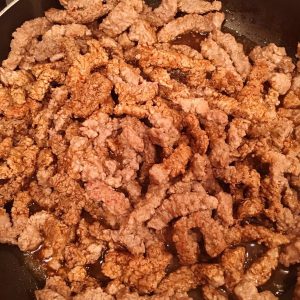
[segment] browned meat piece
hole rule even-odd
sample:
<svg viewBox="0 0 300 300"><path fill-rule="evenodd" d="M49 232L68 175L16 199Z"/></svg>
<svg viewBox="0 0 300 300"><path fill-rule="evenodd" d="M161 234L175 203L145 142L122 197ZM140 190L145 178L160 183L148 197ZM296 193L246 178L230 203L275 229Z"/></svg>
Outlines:
<svg viewBox="0 0 300 300"><path fill-rule="evenodd" d="M202 98L178 98L180 99L176 99L176 104L180 105L180 106L184 112L189 113L194 113L199 115L203 117L206 115L209 109L209 107L207 101Z"/></svg>
<svg viewBox="0 0 300 300"><path fill-rule="evenodd" d="M0 86L0 102L1 106L0 110L1 114L10 119L16 118L17 120L20 119L24 118L30 114L30 110L32 105L34 104L34 100L27 100L27 103L25 103L25 91L21 88L4 88Z"/></svg>
<svg viewBox="0 0 300 300"><path fill-rule="evenodd" d="M99 26L99 29L109 36L114 37L122 33L137 20L142 9L142 1L138 0L130 1L122 0L109 14L103 21Z"/></svg>
<svg viewBox="0 0 300 300"><path fill-rule="evenodd" d="M229 70L223 67L217 67L215 73L214 71L211 77L211 86L216 89L222 92L229 94L229 95L241 90L243 85L242 81L240 77L236 72L235 70Z"/></svg>
<svg viewBox="0 0 300 300"><path fill-rule="evenodd" d="M204 154L207 150L209 142L209 140L204 130L201 129L200 126L199 122L197 118L194 114L188 114L183 121L185 126L187 127L187 131L191 136L193 140L192 141L192 147L193 151L197 153Z"/></svg>
<svg viewBox="0 0 300 300"><path fill-rule="evenodd" d="M216 198L208 195L201 186L197 192L193 192L180 194L172 194L169 198L164 200L162 204L156 211L152 219L148 222L148 226L157 230L164 228L171 220L180 216L185 216L193 212L200 210L211 210L217 208L218 202Z"/></svg>
<svg viewBox="0 0 300 300"><path fill-rule="evenodd" d="M224 285L224 271L222 267L220 265L216 264L197 264L192 267L192 268L194 272L195 276L200 284L205 284L203 283L209 284L214 287L219 287L223 285Z"/></svg>
<svg viewBox="0 0 300 300"><path fill-rule="evenodd" d="M75 39L87 37L91 35L91 31L85 25L77 24L70 24L66 25L54 25L42 36L42 40L36 44L31 47L30 53L35 61L39 62L44 61L48 59L53 62L57 60L60 60L65 57L65 49L63 45L66 37Z"/></svg>
<svg viewBox="0 0 300 300"><path fill-rule="evenodd" d="M17 177L15 178L10 180L6 180L3 182L5 183L0 186L0 203L2 207L14 197L22 188L24 184L25 180L25 179L21 177Z"/></svg>
<svg viewBox="0 0 300 300"><path fill-rule="evenodd" d="M300 208L300 203L298 202L297 193L294 189L290 188L287 188L284 194L284 196L282 200L283 204L285 205L292 210L298 212Z"/></svg>
<svg viewBox="0 0 300 300"><path fill-rule="evenodd" d="M106 100L110 94L112 87L112 83L104 76L97 72L90 74L91 71L95 68L103 65L109 60L106 53L97 40L92 40L88 42L89 52L84 55L78 53L73 57L74 54L67 46L72 47L72 43L66 45L67 51L69 51L68 55L72 55L73 63L68 72L66 80L66 84L72 91L72 101L67 103L66 111L71 110L75 115L88 117L94 110L98 108L100 104ZM83 98L85 102L83 103Z"/></svg>
<svg viewBox="0 0 300 300"><path fill-rule="evenodd" d="M109 79L115 83L115 90L118 95L118 100L120 104L116 108L124 103L127 103L133 105L137 104L141 104L151 100L155 97L158 92L158 87L156 83L149 82L145 80L140 75L140 70L131 66L120 59L115 59L110 62L108 66L108 75Z"/></svg>
<svg viewBox="0 0 300 300"><path fill-rule="evenodd" d="M299 263L300 259L300 238L295 238L295 239L291 241L291 243L285 246L282 253L280 255L280 261L283 265L288 266L289 266L292 264Z"/></svg>
<svg viewBox="0 0 300 300"><path fill-rule="evenodd" d="M172 238L176 248L177 254L179 258L181 264L185 265L189 265L197 263L200 252L196 236L189 231L196 225L191 223L191 217L184 217L175 223L173 230L173 236Z"/></svg>
<svg viewBox="0 0 300 300"><path fill-rule="evenodd" d="M152 11L149 7L145 7L143 12L143 16L152 26L159 27L172 20L175 16L177 12L177 0L162 0L159 6L153 10Z"/></svg>
<svg viewBox="0 0 300 300"><path fill-rule="evenodd" d="M188 84L195 87L200 86L206 82L206 73L214 70L214 68L209 61L202 59L192 59L188 56L184 54L178 52L173 49L158 49L151 47L140 47L138 53L135 57L138 58L140 64L143 69L146 69L152 66L160 68L177 69L187 73L187 78ZM169 80L168 72L165 76L167 81ZM161 85L162 78L157 80ZM168 87L168 81L167 84Z"/></svg>
<svg viewBox="0 0 300 300"><path fill-rule="evenodd" d="M96 287L98 288L90 288L88 289L84 292L79 294L74 297L74 300L84 300L95 299L112 300L114 299L113 296L109 295L103 291L101 287Z"/></svg>
<svg viewBox="0 0 300 300"><path fill-rule="evenodd" d="M294 298L292 299L297 300L300 296L300 278L299 273L298 271L297 281L294 292L293 296Z"/></svg>
<svg viewBox="0 0 300 300"><path fill-rule="evenodd" d="M284 107L288 109L291 108L296 108L300 106L300 98L298 96L297 97L293 91L290 91L286 96L284 99L284 104L283 102Z"/></svg>
<svg viewBox="0 0 300 300"><path fill-rule="evenodd" d="M283 104L284 107L287 108L296 108L300 106L300 77L298 74L295 78L294 76L291 86L291 87L284 99Z"/></svg>
<svg viewBox="0 0 300 300"><path fill-rule="evenodd" d="M245 273L243 280L245 280L249 282L254 282L255 286L259 286L267 282L268 280L271 276L272 271L276 268L278 264L279 252L278 248L274 248L270 250L268 250L265 254L252 264L249 268Z"/></svg>
<svg viewBox="0 0 300 300"><path fill-rule="evenodd" d="M147 21L141 20L137 20L130 28L130 30L128 36L131 41L136 41L141 45L150 45L155 44L157 40L155 31L150 25Z"/></svg>
<svg viewBox="0 0 300 300"><path fill-rule="evenodd" d="M34 171L34 166L38 150L37 146L33 144L35 143L28 137L24 137L15 147L11 148L9 155L0 166L0 179L7 179L12 178L19 175L23 177L30 177Z"/></svg>
<svg viewBox="0 0 300 300"><path fill-rule="evenodd" d="M235 287L234 292L238 300L274 300L279 299L271 293L272 292L266 291L259 293L254 283L250 281L243 281Z"/></svg>
<svg viewBox="0 0 300 300"><path fill-rule="evenodd" d="M237 72L234 66L230 56L222 47L222 46L217 44L213 39L212 35L211 35L201 43L201 52L203 56L211 61L216 67L216 71L212 74L212 78L211 82L213 87L221 91L223 90L230 94L241 90L243 86L243 80L241 76Z"/></svg>
<svg viewBox="0 0 300 300"><path fill-rule="evenodd" d="M219 192L216 196L216 197L219 201L219 203L217 209L217 214L218 216L221 220L224 225L229 226L233 225L234 221L233 214L233 201L231 195L223 192Z"/></svg>
<svg viewBox="0 0 300 300"><path fill-rule="evenodd" d="M224 269L225 283L226 287L230 290L232 290L239 282L241 280L244 273L244 266L246 255L246 251L244 247L235 247L237 248L229 249L225 250L224 254L223 254L221 259L221 263Z"/></svg>
<svg viewBox="0 0 300 300"><path fill-rule="evenodd" d="M68 299L71 295L71 291L70 289L62 278L58 276L55 276L47 278L45 287L41 290L39 290L35 292L35 296L39 299L43 300L44 299L46 300L52 297L56 299Z"/></svg>
<svg viewBox="0 0 300 300"><path fill-rule="evenodd" d="M6 209L1 208L0 213L0 242L3 243L8 243L15 244L17 243L16 239L17 233L14 229L8 213L4 210Z"/></svg>
<svg viewBox="0 0 300 300"><path fill-rule="evenodd" d="M13 147L13 142L11 138L9 137L7 137L3 139L0 144L0 155L1 159L4 159L8 157L12 147Z"/></svg>
<svg viewBox="0 0 300 300"><path fill-rule="evenodd" d="M291 86L291 75L287 74L279 73L277 73L273 75L270 80L270 85L281 95L285 95L290 88Z"/></svg>
<svg viewBox="0 0 300 300"><path fill-rule="evenodd" d="M224 134L225 127L227 126L228 122L228 116L222 111L218 109L213 109L208 111L203 122L205 127L205 131L207 132L209 139L213 141L220 140L220 139L225 140L226 136L226 134Z"/></svg>
<svg viewBox="0 0 300 300"><path fill-rule="evenodd" d="M152 143L161 146L168 153L179 139L180 138L180 134L177 128L175 127L174 120L171 116L163 116L162 113L158 112L150 113L149 120L153 126L149 131L149 136Z"/></svg>
<svg viewBox="0 0 300 300"><path fill-rule="evenodd" d="M227 295L223 292L209 285L205 285L202 289L204 300L226 300L228 299Z"/></svg>
<svg viewBox="0 0 300 300"><path fill-rule="evenodd" d="M218 287L224 285L224 277L222 268L218 265L214 264L196 264L190 268L186 267L182 267L175 271L171 273L166 277L162 280L158 287L157 291L161 293L162 292L170 291L177 292L183 292L188 291L194 288L200 284L209 284L214 287Z"/></svg>
<svg viewBox="0 0 300 300"><path fill-rule="evenodd" d="M193 270L189 267L184 267L184 266L173 272L171 273L162 280L159 285L157 291L161 293L162 292L170 291L171 290L175 292L183 292L188 291L194 288L198 285L197 279L195 275Z"/></svg>
<svg viewBox="0 0 300 300"><path fill-rule="evenodd" d="M198 212L194 214L196 221L197 226L200 230L203 235L206 252L212 257L218 256L226 247L227 246L224 237L222 230L222 228L214 219L209 217L209 216L210 215L205 212Z"/></svg>
<svg viewBox="0 0 300 300"><path fill-rule="evenodd" d="M173 178L185 172L185 168L189 161L192 154L191 149L188 145L180 144L168 158L164 159L162 163L153 165L149 171L149 175L152 182L158 184L166 183L171 178Z"/></svg>
<svg viewBox="0 0 300 300"><path fill-rule="evenodd" d="M238 73L242 76L243 80L245 80L248 75L250 71L251 66L248 57L244 54L243 45L238 43L232 35L231 35L217 30L212 33L212 37L216 42L219 45L227 52L231 59Z"/></svg>
<svg viewBox="0 0 300 300"><path fill-rule="evenodd" d="M61 10L52 8L45 12L45 16L53 23L66 24L77 23L84 24L92 22L98 18L106 14L111 9L110 5L104 5L102 0L73 0L65 2L65 10Z"/></svg>
<svg viewBox="0 0 300 300"><path fill-rule="evenodd" d="M112 279L118 278L120 281L131 287L135 288L142 293L149 293L156 289L159 283L165 275L165 269L170 262L171 256L164 250L162 245L153 243L147 250L146 257L140 256L132 256L129 254L124 254L116 252L111 252L106 255L104 264L102 266L102 270L104 274Z"/></svg>
<svg viewBox="0 0 300 300"><path fill-rule="evenodd" d="M258 216L259 214L263 213L264 209L264 205L261 199L259 198L249 198L251 199L246 199L239 205L237 213L239 219L244 219L248 217Z"/></svg>
<svg viewBox="0 0 300 300"><path fill-rule="evenodd" d="M242 183L243 184L249 189L249 193L252 197L256 197L259 195L260 185L260 174L254 169L252 169L246 165L237 165L237 167L232 167L230 166L219 171L218 169L216 172L216 177L220 178L226 182L227 183L233 185L231 186L235 186Z"/></svg>
<svg viewBox="0 0 300 300"><path fill-rule="evenodd" d="M32 202L32 199L28 192L20 192L14 197L14 201L13 206L11 212L11 217L13 225L13 232L15 235L19 235L27 224L29 217L29 207Z"/></svg>
<svg viewBox="0 0 300 300"><path fill-rule="evenodd" d="M9 87L7 86L16 87L24 87L31 82L32 82L32 76L29 71L22 70L18 70L12 71L12 70L0 67L0 81L2 82L4 86Z"/></svg>
<svg viewBox="0 0 300 300"><path fill-rule="evenodd" d="M135 44L135 42L134 42L129 39L129 36L126 30L125 32L124 32L118 36L117 40L119 45L120 46L124 49L126 50L129 49L133 48ZM138 22L137 20L136 22Z"/></svg>
<svg viewBox="0 0 300 300"><path fill-rule="evenodd" d="M263 244L270 248L274 248L283 245L288 244L290 240L288 237L280 233L274 232L266 227L254 225L249 224L243 227L237 226L232 227L225 231L224 235L226 240L227 244L236 245L240 244L242 242L250 242L257 241L259 244Z"/></svg>
<svg viewBox="0 0 300 300"><path fill-rule="evenodd" d="M36 295L37 300L43 300L52 299L61 300L65 300L66 298L61 295L57 292L54 291L50 289L45 288L41 290L37 290L35 293L35 297Z"/></svg>
<svg viewBox="0 0 300 300"><path fill-rule="evenodd" d="M250 225L246 225L246 226L242 228L242 239L245 241L257 241L264 244L269 247L277 247L281 245L287 244L289 243L289 239L285 236L279 233L275 233L272 231L264 227L260 226Z"/></svg>
<svg viewBox="0 0 300 300"><path fill-rule="evenodd" d="M191 170L196 179L199 180L207 192L214 194L218 193L221 189L215 177L214 176L213 171L210 160L209 160L207 156L201 156L197 154L195 154L193 158L191 166Z"/></svg>
<svg viewBox="0 0 300 300"><path fill-rule="evenodd" d="M13 39L11 43L11 51L9 55L7 60L3 61L3 66L8 69L13 70L18 66L22 59L27 49L30 45L34 39L43 34L50 28L51 24L46 18L42 17L43 18L39 18L29 21L25 22L24 24L13 33Z"/></svg>
<svg viewBox="0 0 300 300"><path fill-rule="evenodd" d="M97 202L100 201L103 203L105 209L114 215L119 216L128 213L130 207L130 203L128 199L121 193L116 192L110 187L104 183L100 181L91 181L93 182L88 182L86 186L86 190L88 197L92 200Z"/></svg>
<svg viewBox="0 0 300 300"><path fill-rule="evenodd" d="M190 14L176 19L171 21L167 24L159 31L158 36L158 42L168 42L175 39L179 35L186 33L190 31L204 32L204 33L213 31L215 29L220 29L222 24L224 20L224 13L210 13L204 16L194 14Z"/></svg>
<svg viewBox="0 0 300 300"><path fill-rule="evenodd" d="M171 76L166 69L155 67L157 68L150 67L146 69L144 69L144 70L151 80L159 83L159 86L162 93L162 97L169 99L182 106L181 102L184 103L190 99L191 95L189 90L186 85L183 84L174 79L171 79ZM196 106L198 101L194 100ZM191 107L193 108L193 103L191 103ZM188 99L183 99L185 98L190 98ZM202 70L201 73L203 73Z"/></svg>
<svg viewBox="0 0 300 300"><path fill-rule="evenodd" d="M224 140L220 138L221 139L211 140L210 144L211 146L211 151L209 155L209 158L213 167L220 168L225 168L229 165L230 161L230 150L228 145Z"/></svg>
<svg viewBox="0 0 300 300"><path fill-rule="evenodd" d="M19 248L23 251L30 251L35 250L39 247L42 242L44 242L44 247L42 253L43 260L52 257L48 265L55 270L60 269L60 262L63 258L63 251L66 245L69 241L71 237L70 234L70 229L67 228L67 226L60 222L48 213L43 211L35 214L31 216L28 222L18 238L18 244Z"/></svg>
<svg viewBox="0 0 300 300"><path fill-rule="evenodd" d="M198 244L189 233L189 230L193 228L199 228L200 232L203 234L205 247L206 251L210 256L214 257L220 254L226 247L226 245L221 228L219 224L211 218L211 213L204 211L202 212L198 212L191 214L188 218L185 217L176 222L174 226L173 238L180 260L182 264L192 264L198 261L198 257L200 252L198 248Z"/></svg>
<svg viewBox="0 0 300 300"><path fill-rule="evenodd" d="M154 238L147 229L142 226L142 224L150 219L155 212L155 209L160 205L162 201L165 197L168 186L149 185L147 192L143 200L136 207L131 213L127 221L123 225L120 229L118 233L112 236L113 240L117 242L121 243L126 246L129 251L134 254L140 254L145 252L145 243L150 240L150 242Z"/></svg>
<svg viewBox="0 0 300 300"><path fill-rule="evenodd" d="M273 65L278 65L279 69L284 73L288 73L293 71L294 67L291 58L287 56L286 51L283 47L278 47L274 44L272 43L267 46L262 48L258 46L254 48L251 52L249 56L253 61L258 62L262 60L264 60L269 64Z"/></svg>
<svg viewBox="0 0 300 300"><path fill-rule="evenodd" d="M180 0L178 4L178 7L182 12L200 14L204 14L211 11L217 11L221 10L222 5L221 1L215 1L211 2L204 0Z"/></svg>
<svg viewBox="0 0 300 300"><path fill-rule="evenodd" d="M297 126L300 125L300 109L292 109L280 108L278 111L278 115L282 117L284 117L292 121L296 127Z"/></svg>
<svg viewBox="0 0 300 300"><path fill-rule="evenodd" d="M102 75L98 73L94 73L88 76L85 83L76 89L74 89L73 95L72 106L71 108L74 115L78 116L87 117L93 112L102 104L104 103L107 98L110 94L112 87L112 83L106 78Z"/></svg>
<svg viewBox="0 0 300 300"><path fill-rule="evenodd" d="M227 140L228 138L228 143L232 151L233 150L238 149L241 145L243 141L243 139L246 135L251 123L249 121L239 118L235 118L230 124L229 130L228 131L228 135Z"/></svg>
<svg viewBox="0 0 300 300"><path fill-rule="evenodd" d="M30 97L35 100L38 101L42 101L44 97L50 86L51 82L56 82L62 85L64 81L64 77L59 71L51 69L46 69L40 73L36 79L36 81L31 86L28 92Z"/></svg>
<svg viewBox="0 0 300 300"><path fill-rule="evenodd" d="M250 121L258 121L264 119L271 119L275 117L275 112L267 107L265 103L260 100L253 99L253 100L247 102L246 99L247 97L251 97L251 91L254 99L253 89L249 89L249 94L246 95L246 87L240 92L243 92L243 99L244 99L243 103L233 98L222 95L218 95L217 97L213 97L208 100L209 104L214 108L222 110L228 114L240 118L246 119ZM250 99L252 98L247 98Z"/></svg>

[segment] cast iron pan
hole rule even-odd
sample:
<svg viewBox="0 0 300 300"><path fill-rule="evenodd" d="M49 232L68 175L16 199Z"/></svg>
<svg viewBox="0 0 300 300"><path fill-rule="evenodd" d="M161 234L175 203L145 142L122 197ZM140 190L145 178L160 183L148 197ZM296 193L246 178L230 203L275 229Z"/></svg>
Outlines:
<svg viewBox="0 0 300 300"><path fill-rule="evenodd" d="M263 45L272 42L280 46L286 47L288 54L294 56L296 50L297 42L300 41L300 20L299 16L300 8L300 0L223 0L223 6L226 13L226 22L224 25L224 30L233 34L246 46L246 52L256 45ZM30 300L34 299L34 291L38 288L42 288L45 282L45 276L31 255L23 255L16 246L0 245L0 300ZM25 21L43 15L44 11L51 7L59 7L58 1L54 0L20 0L9 9L4 12L0 13L0 62L6 57L9 51L9 46L12 32ZM296 271L294 267L291 271L282 269L279 273L274 275L285 278L283 284L289 290L279 298L288 300L292 299L292 292L296 277ZM147 3L158 4L159 0L148 0Z"/></svg>

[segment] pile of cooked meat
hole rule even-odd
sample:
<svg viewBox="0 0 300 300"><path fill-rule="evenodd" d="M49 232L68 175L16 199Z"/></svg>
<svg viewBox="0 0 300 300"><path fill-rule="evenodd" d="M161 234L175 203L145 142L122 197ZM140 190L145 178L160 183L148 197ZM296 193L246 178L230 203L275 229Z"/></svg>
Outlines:
<svg viewBox="0 0 300 300"><path fill-rule="evenodd" d="M44 17L25 22L13 35L10 53L0 69L0 242L16 245L24 252L36 252L48 275L44 288L35 292L38 300L89 299L192 299L197 292L205 299L225 300L233 295L239 300L278 299L272 292L262 288L279 266L289 267L300 263L300 63L287 56L285 49L272 44L263 47L257 46L248 55L232 35L220 31L224 18L219 1L185 0L163 0L153 8L141 0L60 0L62 8L47 10ZM260 254L249 262L248 244L261 246ZM179 43L191 31L194 44ZM294 293L295 300L300 298L300 275Z"/></svg>

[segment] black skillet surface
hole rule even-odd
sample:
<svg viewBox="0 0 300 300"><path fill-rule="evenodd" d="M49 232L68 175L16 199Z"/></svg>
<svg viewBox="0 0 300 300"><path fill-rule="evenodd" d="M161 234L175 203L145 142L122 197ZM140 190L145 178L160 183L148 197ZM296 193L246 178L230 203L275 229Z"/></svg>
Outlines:
<svg viewBox="0 0 300 300"><path fill-rule="evenodd" d="M223 6L227 16L226 22L224 26L225 31L231 32L241 41L246 45L246 51L257 44L262 45L273 42L281 46L285 46L289 55L294 55L297 43L300 39L300 20L299 16L300 8L300 0L223 0ZM30 300L34 299L34 290L43 287L45 281L41 271L32 260L30 256L24 255L14 246L0 245L0 300ZM58 6L58 2L54 0L43 1L33 0L20 0L15 6L0 16L0 61L6 57L9 50L9 45L12 32L25 21L41 15L48 7ZM283 280L288 281L289 291L279 298L289 300L292 298L292 286L295 281L295 269ZM160 0L148 0L147 2L158 3ZM0 0L0 10L5 1ZM284 269L283 273L288 272Z"/></svg>

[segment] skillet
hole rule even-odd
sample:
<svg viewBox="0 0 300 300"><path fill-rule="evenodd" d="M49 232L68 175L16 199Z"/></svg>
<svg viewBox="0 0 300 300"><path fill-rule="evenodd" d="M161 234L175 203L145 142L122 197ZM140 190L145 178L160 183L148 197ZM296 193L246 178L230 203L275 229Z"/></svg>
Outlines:
<svg viewBox="0 0 300 300"><path fill-rule="evenodd" d="M300 8L300 0L222 0L223 4L223 10L226 14L226 21L224 25L224 30L233 34L239 41L243 43L247 52L256 45L264 45L272 42L280 46L284 46L291 57L295 55L297 42L300 41L300 20L299 16ZM0 245L0 299L5 300L30 300L34 299L34 290L44 287L45 276L31 255L23 255L16 246ZM15 0L0 13L0 62L6 57L9 51L9 46L12 32L25 21L39 16L43 15L44 11L51 7L59 7L58 1L54 0ZM284 287L286 291L278 298L284 300L292 299L292 294L296 279L296 268L291 269L280 269L273 277L273 282L269 283L268 289L276 289L276 284L281 285L277 289ZM160 0L148 0L147 3L152 6L159 5ZM4 0L0 0L0 10L4 4ZM194 299L201 299L198 295Z"/></svg>

